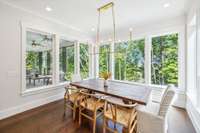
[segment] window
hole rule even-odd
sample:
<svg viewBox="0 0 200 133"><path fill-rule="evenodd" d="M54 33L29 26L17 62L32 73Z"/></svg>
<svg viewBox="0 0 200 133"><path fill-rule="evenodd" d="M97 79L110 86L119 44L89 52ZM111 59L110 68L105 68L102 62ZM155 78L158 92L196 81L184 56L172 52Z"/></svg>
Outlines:
<svg viewBox="0 0 200 133"><path fill-rule="evenodd" d="M114 48L115 54L114 53L115 62L115 71L114 78L118 80L125 80L126 74L126 56L128 44L127 42L122 42L124 43L116 43L115 46L115 50Z"/></svg>
<svg viewBox="0 0 200 133"><path fill-rule="evenodd" d="M89 46L90 45L86 44L81 43L80 46L80 73L82 78L85 79L89 77Z"/></svg>
<svg viewBox="0 0 200 133"><path fill-rule="evenodd" d="M71 77L74 72L75 68L74 63L75 65L74 60L74 46L75 48L74 42L66 41L68 40L62 40L61 38L60 43L60 48L59 52L60 50L59 57L60 57L59 62L60 67L59 76L59 81L61 82L66 81L70 81L71 79Z"/></svg>
<svg viewBox="0 0 200 133"><path fill-rule="evenodd" d="M130 41L117 43L115 45L115 52L114 56L115 60L115 73L114 78L118 80L123 80L137 82L144 82L144 49L145 39L141 39L141 40Z"/></svg>
<svg viewBox="0 0 200 133"><path fill-rule="evenodd" d="M155 37L152 38L151 58L151 80L152 84L160 85L175 84L177 87L178 85L178 34L171 34L167 35Z"/></svg>
<svg viewBox="0 0 200 133"><path fill-rule="evenodd" d="M109 72L110 70L110 45L108 44L104 45L101 45L99 49L99 73L105 72Z"/></svg>
<svg viewBox="0 0 200 133"><path fill-rule="evenodd" d="M27 31L26 32L26 76L26 89L35 88L50 85L52 84L52 71L53 73L52 64L52 49L53 39L53 35L44 33L37 32L29 30Z"/></svg>

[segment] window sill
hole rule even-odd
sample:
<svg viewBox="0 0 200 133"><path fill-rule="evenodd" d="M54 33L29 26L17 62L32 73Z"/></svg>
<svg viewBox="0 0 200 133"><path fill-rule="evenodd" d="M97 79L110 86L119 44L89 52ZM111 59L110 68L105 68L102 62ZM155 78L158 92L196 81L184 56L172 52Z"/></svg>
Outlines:
<svg viewBox="0 0 200 133"><path fill-rule="evenodd" d="M151 87L155 90L158 90L159 91L167 87L166 85L159 85L149 84L134 82L129 81L115 80L111 80L111 81L123 83L137 85L142 86ZM185 94L185 90L182 90L177 87L176 88L176 92L180 94Z"/></svg>
<svg viewBox="0 0 200 133"><path fill-rule="evenodd" d="M68 82L62 82L64 83L60 83L57 85L53 85L41 87L37 88L27 89L26 90L21 92L22 97L23 96L27 96L31 95L38 94L45 92L54 90L64 88L65 85L70 83Z"/></svg>

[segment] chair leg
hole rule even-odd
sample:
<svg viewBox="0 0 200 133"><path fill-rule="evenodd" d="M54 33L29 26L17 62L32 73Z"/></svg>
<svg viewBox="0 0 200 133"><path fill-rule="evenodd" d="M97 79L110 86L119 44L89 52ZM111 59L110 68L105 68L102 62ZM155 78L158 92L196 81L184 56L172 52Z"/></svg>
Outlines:
<svg viewBox="0 0 200 133"><path fill-rule="evenodd" d="M106 133L106 118L104 116L103 121L103 133Z"/></svg>
<svg viewBox="0 0 200 133"><path fill-rule="evenodd" d="M65 116L66 112L66 100L64 98L64 112L63 116Z"/></svg>
<svg viewBox="0 0 200 133"><path fill-rule="evenodd" d="M79 106L79 126L81 126L81 106Z"/></svg>
<svg viewBox="0 0 200 133"><path fill-rule="evenodd" d="M93 126L93 133L97 132L96 131L96 110L94 113Z"/></svg>
<svg viewBox="0 0 200 133"><path fill-rule="evenodd" d="M76 107L74 105L73 110L73 119L75 122L76 114Z"/></svg>

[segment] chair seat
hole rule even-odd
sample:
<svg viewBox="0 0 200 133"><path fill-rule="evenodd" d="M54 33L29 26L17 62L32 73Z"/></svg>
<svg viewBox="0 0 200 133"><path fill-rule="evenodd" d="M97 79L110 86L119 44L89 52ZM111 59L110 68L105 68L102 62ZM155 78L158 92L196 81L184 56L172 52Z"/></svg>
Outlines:
<svg viewBox="0 0 200 133"><path fill-rule="evenodd" d="M83 100L80 104L81 106L89 110L93 111L94 110L95 104L98 104L96 106L96 110L97 110L104 107L104 102L101 101L101 102L96 103L97 100L96 98L88 98L87 101L86 105L84 101Z"/></svg>
<svg viewBox="0 0 200 133"><path fill-rule="evenodd" d="M160 107L160 104L159 103L149 102L146 106L142 105L140 105L137 107L137 111L138 110L151 113L157 115L158 115Z"/></svg>
<svg viewBox="0 0 200 133"><path fill-rule="evenodd" d="M117 114L116 123L118 123L124 126L124 127L128 127L128 123L130 118L131 110L132 109L126 108L119 108L118 106L117 110ZM109 109L105 112L105 117L109 119L113 120L113 116L112 113L111 108L107 108Z"/></svg>

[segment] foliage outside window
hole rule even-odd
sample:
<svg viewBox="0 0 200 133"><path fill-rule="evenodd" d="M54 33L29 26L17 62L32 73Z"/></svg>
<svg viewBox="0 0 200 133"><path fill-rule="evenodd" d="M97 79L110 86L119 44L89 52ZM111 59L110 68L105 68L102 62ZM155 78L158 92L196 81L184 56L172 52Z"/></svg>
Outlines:
<svg viewBox="0 0 200 133"><path fill-rule="evenodd" d="M151 80L152 84L163 85L172 84L176 84L174 85L178 86L178 34L171 34L167 35L155 37L152 38L152 47L151 56L152 60L151 65Z"/></svg>
<svg viewBox="0 0 200 133"><path fill-rule="evenodd" d="M114 56L115 60L115 74L114 78L117 80L123 80L137 82L144 82L144 48L145 40L143 39L139 40L131 41L116 43L115 46L115 52Z"/></svg>
<svg viewBox="0 0 200 133"><path fill-rule="evenodd" d="M110 70L110 45L101 45L99 49L99 73L105 72L109 72Z"/></svg>
<svg viewBox="0 0 200 133"><path fill-rule="evenodd" d="M26 41L26 87L27 89L45 86L52 84L52 52L53 36L35 32L31 31L26 31L27 36Z"/></svg>
<svg viewBox="0 0 200 133"><path fill-rule="evenodd" d="M80 73L82 78L85 79L89 77L89 46L90 45L86 44L81 43L80 46Z"/></svg>
<svg viewBox="0 0 200 133"><path fill-rule="evenodd" d="M69 41L64 40L60 40L60 48L59 52L60 50L59 57L60 57L59 61L60 69L59 74L59 78L60 82L66 81L70 81L72 76L74 72L74 67L75 69L74 64L74 43Z"/></svg>

